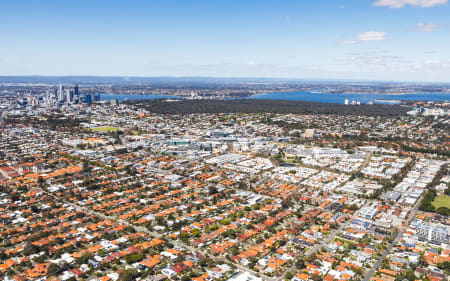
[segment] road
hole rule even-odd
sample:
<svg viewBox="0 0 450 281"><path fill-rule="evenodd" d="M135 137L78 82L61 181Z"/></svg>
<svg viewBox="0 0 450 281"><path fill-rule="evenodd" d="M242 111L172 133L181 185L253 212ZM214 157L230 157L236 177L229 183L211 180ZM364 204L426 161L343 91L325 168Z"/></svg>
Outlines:
<svg viewBox="0 0 450 281"><path fill-rule="evenodd" d="M309 256L315 253L321 249L321 247L325 246L326 245L335 238L337 234L344 230L352 220L353 219L349 219L346 223L340 225L336 230L329 234L326 238L322 240L322 242L316 245L305 253L305 256ZM289 272L291 272L295 270L296 269L296 265L295 264L290 267L284 271L284 273L276 280L280 281L285 279L285 275Z"/></svg>
<svg viewBox="0 0 450 281"><path fill-rule="evenodd" d="M168 241L177 247L187 249L194 253L199 253L206 257L216 261L219 259L213 256L208 253L196 248L186 245L178 240L173 240L156 232L150 231L146 228L141 226L137 226L119 218L102 214L102 213L94 211L85 206L70 202L68 202L44 190L41 190L46 194L57 200L61 201L69 205L78 211L82 211L92 215L97 216L105 220L110 220L133 228L137 231L145 233L157 238L164 239ZM346 223L342 224L319 243L305 253L305 257L317 252L335 238L337 234L344 230L352 220L350 218ZM270 277L262 275L255 271L245 267L237 263L230 263L234 264L239 270L261 277L264 281L276 281L283 280L287 272L293 272L296 268L295 264L287 269L278 277ZM156 174L167 176L171 172L164 170L154 168ZM371 158L369 153L360 169L366 166ZM286 220L281 226L281 228L285 228L288 222ZM267 198L267 195L262 197ZM240 189L232 188L236 190ZM301 206L295 206L298 208ZM382 260L380 262L381 265Z"/></svg>
<svg viewBox="0 0 450 281"><path fill-rule="evenodd" d="M398 228L398 232L394 240L393 241L378 260L376 263L366 275L364 279L361 281L367 281L371 278L373 273L378 269L384 260L391 251L400 238L405 228L416 215L424 195L422 195L417 201L415 206L414 207L410 212L406 219L404 220L403 225Z"/></svg>
<svg viewBox="0 0 450 281"><path fill-rule="evenodd" d="M409 225L409 224L411 221L416 215L419 209L419 207L425 195L425 192L427 192L427 189L421 196L417 201L415 206L414 206L413 210L411 210L407 218L404 222L405 225Z"/></svg>
<svg viewBox="0 0 450 281"><path fill-rule="evenodd" d="M174 245L178 248L187 249L193 253L198 253L213 260L218 260L218 258L207 253L197 248L194 248L179 241L170 239L166 236L164 236L158 233L151 231L144 227L132 224L125 220L119 219L115 217L105 215L94 211L84 206L79 205L71 202L68 202L42 189L41 189L44 193L56 200L61 201L69 205L75 209L75 210L84 212L101 218L105 220L109 220L114 221L133 228L138 232L143 232L152 236L160 239L164 239ZM235 263L229 262L236 266L239 270L248 272L256 276L261 276L262 279L266 281L276 281L276 278L271 278L266 276L262 276L257 272L247 268Z"/></svg>
<svg viewBox="0 0 450 281"><path fill-rule="evenodd" d="M342 222L337 229L328 235L327 236L322 242L316 245L312 248L308 250L305 254L305 256L309 256L315 253L319 250L324 246L326 245L335 238L337 234L344 230L352 220L353 219L349 219L348 221L342 224Z"/></svg>
<svg viewBox="0 0 450 281"><path fill-rule="evenodd" d="M395 238L377 261L373 267L371 268L362 281L368 281L371 277L374 272L378 269L384 260L391 251L395 244L397 243L401 236L401 231L398 231L398 232Z"/></svg>

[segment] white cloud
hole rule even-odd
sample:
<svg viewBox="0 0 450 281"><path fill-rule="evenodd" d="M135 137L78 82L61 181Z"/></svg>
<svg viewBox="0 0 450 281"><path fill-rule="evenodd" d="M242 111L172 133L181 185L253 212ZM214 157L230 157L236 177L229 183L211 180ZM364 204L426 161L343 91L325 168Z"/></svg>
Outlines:
<svg viewBox="0 0 450 281"><path fill-rule="evenodd" d="M433 59L431 60L425 60L417 67L423 70L434 71L450 71L450 58L449 60L443 59Z"/></svg>
<svg viewBox="0 0 450 281"><path fill-rule="evenodd" d="M338 44L341 45L351 45L356 44L362 41L379 41L386 40L386 33L384 32L370 31L366 32L362 32L357 34L356 39L352 40L347 40L339 41Z"/></svg>
<svg viewBox="0 0 450 281"><path fill-rule="evenodd" d="M430 32L438 28L439 28L439 26L434 24L430 22L428 23L417 23L416 26L416 30L426 32Z"/></svg>
<svg viewBox="0 0 450 281"><path fill-rule="evenodd" d="M442 61L440 60L426 60L424 63L424 64L429 65L438 65L442 64Z"/></svg>
<svg viewBox="0 0 450 281"><path fill-rule="evenodd" d="M357 39L359 41L381 41L386 39L386 33L384 32L368 31L370 32L363 32L358 34Z"/></svg>
<svg viewBox="0 0 450 281"><path fill-rule="evenodd" d="M348 53L343 57L337 58L336 62L345 67L357 71L372 73L396 73L409 76L409 75L413 75L417 77L417 79L423 79L425 74L431 77L427 80L449 80L444 76L450 74L450 59L446 58L436 58L419 61L414 58L412 59L399 55L393 54L387 50L377 49L365 51Z"/></svg>
<svg viewBox="0 0 450 281"><path fill-rule="evenodd" d="M358 41L356 40L349 40L345 41L346 40L342 41L339 41L338 44L341 45L352 45L358 43Z"/></svg>
<svg viewBox="0 0 450 281"><path fill-rule="evenodd" d="M376 0L373 5L375 6L382 7L387 7L395 9L398 8L402 8L409 5L410 6L420 7L424 8L433 7L439 5L444 5L448 3L448 0Z"/></svg>

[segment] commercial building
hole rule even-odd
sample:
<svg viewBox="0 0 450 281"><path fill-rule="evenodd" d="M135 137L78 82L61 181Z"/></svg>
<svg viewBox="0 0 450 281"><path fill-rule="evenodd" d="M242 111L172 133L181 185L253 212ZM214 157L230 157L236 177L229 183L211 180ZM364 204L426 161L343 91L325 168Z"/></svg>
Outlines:
<svg viewBox="0 0 450 281"><path fill-rule="evenodd" d="M424 240L435 244L448 243L448 230L444 227L433 226L429 224L419 224L416 229L416 233L419 239L420 240Z"/></svg>

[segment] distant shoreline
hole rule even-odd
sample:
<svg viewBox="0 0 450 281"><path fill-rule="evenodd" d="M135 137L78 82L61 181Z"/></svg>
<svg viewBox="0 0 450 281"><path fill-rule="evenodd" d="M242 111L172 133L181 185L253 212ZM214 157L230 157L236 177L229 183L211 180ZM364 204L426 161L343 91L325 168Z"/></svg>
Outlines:
<svg viewBox="0 0 450 281"><path fill-rule="evenodd" d="M450 94L450 93L442 92L428 92L430 93L425 92L421 93L415 92L395 93L384 93L378 92L374 93L362 92L338 92L340 93L334 92L328 92L308 91L301 90L297 91L279 91L275 93L289 93L304 92L308 92L312 94L322 94L343 95L389 95L396 96L409 95L430 94L441 94L445 95L446 94ZM271 94L275 92L265 92L263 93L257 93L253 95L251 95L251 97L260 95Z"/></svg>
<svg viewBox="0 0 450 281"><path fill-rule="evenodd" d="M432 92L434 93L406 93L384 94L362 93L322 93L307 91L300 91L296 92L275 92L263 94L256 94L249 97L249 99L259 99L282 100L299 101L320 102L344 104L345 103L352 103L352 102L365 104L374 103L398 103L418 101L446 101L450 100L450 93Z"/></svg>
<svg viewBox="0 0 450 281"><path fill-rule="evenodd" d="M259 99L274 100L301 101L310 102L331 103L342 104L346 103L355 104L361 103L362 104L391 104L395 103L399 104L404 103L408 103L420 101L433 101L437 102L450 100L450 94L444 93L430 93L398 94L394 95L382 94L348 94L313 93L309 91L299 91L295 92L275 92L261 93L244 96L232 96L234 95L226 96L203 95L193 100L261 100ZM182 95L136 94L101 94L101 100L106 100L117 99L118 101L133 100L171 99L183 99L190 100L189 96Z"/></svg>

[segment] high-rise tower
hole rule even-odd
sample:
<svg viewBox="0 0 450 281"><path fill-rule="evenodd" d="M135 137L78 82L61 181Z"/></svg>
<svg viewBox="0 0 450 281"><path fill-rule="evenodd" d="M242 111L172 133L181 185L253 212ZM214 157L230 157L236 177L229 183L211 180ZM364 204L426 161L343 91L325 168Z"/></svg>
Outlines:
<svg viewBox="0 0 450 281"><path fill-rule="evenodd" d="M66 102L69 103L73 103L74 101L74 91L72 90L67 90L66 93Z"/></svg>
<svg viewBox="0 0 450 281"><path fill-rule="evenodd" d="M65 97L64 94L64 87L61 83L59 86L58 96L57 100L59 101L57 102L63 101Z"/></svg>

